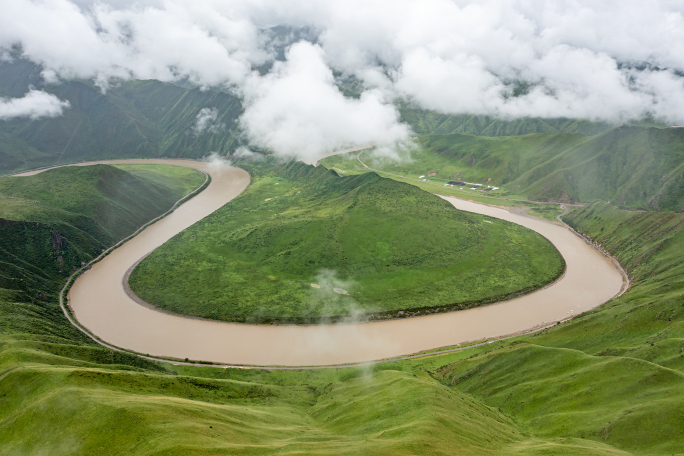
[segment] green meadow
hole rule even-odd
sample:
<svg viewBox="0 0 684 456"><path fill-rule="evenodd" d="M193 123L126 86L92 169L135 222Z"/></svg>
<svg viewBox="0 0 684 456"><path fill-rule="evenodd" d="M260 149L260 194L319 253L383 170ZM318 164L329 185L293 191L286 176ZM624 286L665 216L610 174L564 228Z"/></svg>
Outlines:
<svg viewBox="0 0 684 456"><path fill-rule="evenodd" d="M177 236L146 258L133 272L128 283L143 300L175 313L229 321L307 323L325 319L340 320L351 316L375 319L408 316L472 307L532 291L558 278L564 270L563 258L545 238L518 225L456 210L451 204L418 188L370 173L340 178L334 172L298 163L252 167L253 182L243 195Z"/></svg>
<svg viewBox="0 0 684 456"><path fill-rule="evenodd" d="M417 146L408 154L391 157L381 156L371 150L326 158L320 162L328 168L337 168L343 175L369 172L356 158L383 176L412 183L432 192L450 194L467 199L504 206L537 203L559 203L609 201L624 209L674 210L682 211L684 198L684 133L682 129L639 126L621 126L590 137L579 133L537 133L518 136L487 137L470 134L423 134L416 137ZM468 185L459 189L443 186L450 181L461 181L482 186Z"/></svg>
<svg viewBox="0 0 684 456"><path fill-rule="evenodd" d="M59 309L56 294L65 277L53 272L55 260L51 243L42 257L5 256L2 273L6 277L8 264L52 279L40 284L27 282L22 288L3 280L0 301L0 454L101 455L192 455L333 454L406 455L413 454L456 455L684 455L684 309L683 304L684 276L680 256L683 246L684 214L667 212L624 211L604 202L574 209L564 220L619 257L633 283L626 294L574 319L534 334L444 354L430 352L418 359L360 367L307 370L232 369L184 366L148 361L129 353L112 351L98 345L70 325ZM101 199L102 213L120 208L131 210L154 195L129 185L118 200ZM86 250L79 237L68 241L77 252ZM84 211L83 215L101 224L100 214ZM79 191L96 193L92 184L82 184ZM186 186L167 180L168 188ZM25 220L21 230L31 229Z"/></svg>

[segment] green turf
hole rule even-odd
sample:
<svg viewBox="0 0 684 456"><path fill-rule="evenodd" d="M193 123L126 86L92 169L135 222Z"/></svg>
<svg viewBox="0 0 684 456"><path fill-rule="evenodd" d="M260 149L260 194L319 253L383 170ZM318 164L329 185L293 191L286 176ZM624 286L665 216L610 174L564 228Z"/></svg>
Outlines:
<svg viewBox="0 0 684 456"><path fill-rule="evenodd" d="M327 168L335 171L344 176L349 176L373 172L383 177L410 184L430 193L449 196L453 196L463 199L496 206L508 207L525 204L529 206L544 206L544 203L538 203L526 200L526 198L519 196L497 196L493 193L489 194L480 190L473 190L469 187L445 185L450 180L431 178L420 179L416 176L410 177L398 174L390 167L388 171L366 166L359 161L360 155L365 153L353 152L331 156L321 160L321 164Z"/></svg>
<svg viewBox="0 0 684 456"><path fill-rule="evenodd" d="M597 309L529 338L491 350L441 368L438 376L462 392L470 393L522 423L534 435L589 439L602 441L637 454L681 454L684 446L684 310L684 272L680 255L683 247L684 214L666 212L622 211L606 203L597 203L573 210L564 218L567 222L618 256L632 279L632 286L626 294Z"/></svg>
<svg viewBox="0 0 684 456"><path fill-rule="evenodd" d="M299 163L259 176L242 196L171 240L144 260L133 272L129 281L132 288L142 299L172 312L222 320L263 322L278 321L304 323L322 318L338 319L361 313L376 319L470 307L534 290L557 278L564 269L563 260L553 246L543 237L518 225L456 210L447 202L412 186L381 178L373 173L341 178L322 168L315 168ZM337 294L334 289L345 290L346 294Z"/></svg>

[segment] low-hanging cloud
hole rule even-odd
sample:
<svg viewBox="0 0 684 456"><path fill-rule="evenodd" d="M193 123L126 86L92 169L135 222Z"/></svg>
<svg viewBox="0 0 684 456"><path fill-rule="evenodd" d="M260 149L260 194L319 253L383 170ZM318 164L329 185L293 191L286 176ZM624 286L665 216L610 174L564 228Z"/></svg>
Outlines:
<svg viewBox="0 0 684 456"><path fill-rule="evenodd" d="M195 123L191 128L191 129L196 137L206 132L211 133L217 133L225 128L225 124L218 121L219 113L216 108L202 108L197 114Z"/></svg>
<svg viewBox="0 0 684 456"><path fill-rule="evenodd" d="M61 115L65 109L71 105L68 101L60 99L54 95L38 90L31 90L20 98L0 98L0 120L9 119L19 117L27 117L34 120L45 117L55 117Z"/></svg>
<svg viewBox="0 0 684 456"><path fill-rule="evenodd" d="M179 0L5 0L0 18L0 56L8 57L7 49L20 49L23 57L42 65L45 81L53 83L72 78L90 78L105 91L112 81L131 78L189 82L204 88L219 87L244 96L246 110L241 123L250 142L281 154L308 157L337 148L371 142L382 144L402 143L410 132L399 120L394 104L397 99L410 101L420 107L450 114L482 114L507 119L525 117L567 117L620 123L648 116L666 122L684 124L684 1L592 0L423 0L351 0L343 2L311 0L201 0L191 3ZM334 76L354 77L362 83L360 98L347 98L336 88ZM274 26L307 27L310 42L296 42L297 34L275 36L263 30ZM275 46L286 46L286 61L274 64L266 75L263 71L276 56Z"/></svg>
<svg viewBox="0 0 684 456"><path fill-rule="evenodd" d="M335 85L332 70L325 64L323 51L319 46L306 42L298 42L290 48L285 62L278 62L271 73L264 77L254 75L243 90L246 108L241 120L251 142L259 146L270 149L282 155L311 159L322 153L354 145L369 143L387 145L408 140L409 129L398 122L398 113L394 106L384 101L381 91L375 90L364 91L358 99L345 97Z"/></svg>

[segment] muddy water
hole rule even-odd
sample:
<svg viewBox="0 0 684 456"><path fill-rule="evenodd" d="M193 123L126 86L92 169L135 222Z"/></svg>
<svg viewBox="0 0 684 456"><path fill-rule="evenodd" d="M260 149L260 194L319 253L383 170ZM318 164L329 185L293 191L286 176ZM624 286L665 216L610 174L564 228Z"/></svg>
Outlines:
<svg viewBox="0 0 684 456"><path fill-rule="evenodd" d="M424 350L510 334L564 319L600 305L619 293L623 278L612 264L577 236L561 226L511 213L505 210L451 198L444 198L459 209L489 215L494 223L501 219L520 224L540 233L555 245L566 260L567 271L563 278L550 287L516 299L470 310L408 319L358 324L307 326L261 326L208 321L167 314L139 305L125 294L122 280L129 267L171 237L209 214L242 192L250 182L247 173L232 167L212 168L204 163L179 160L126 160L117 163L148 163L187 166L205 171L212 176L212 183L202 193L113 252L76 281L69 294L69 303L78 321L101 339L114 345L149 355L234 364L300 366L359 362L413 353Z"/></svg>

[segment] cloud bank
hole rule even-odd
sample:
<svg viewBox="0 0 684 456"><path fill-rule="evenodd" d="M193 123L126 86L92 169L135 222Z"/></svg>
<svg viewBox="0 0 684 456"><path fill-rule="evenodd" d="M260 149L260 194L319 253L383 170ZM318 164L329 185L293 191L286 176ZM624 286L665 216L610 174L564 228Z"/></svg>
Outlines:
<svg viewBox="0 0 684 456"><path fill-rule="evenodd" d="M164 81L189 81L201 87L227 87L244 98L246 110L241 122L252 143L284 154L306 156L364 142L391 144L404 141L410 131L399 122L394 103L398 98L441 113L490 115L506 119L525 117L562 117L619 122L650 116L669 123L684 123L684 1L588 0L421 0L351 0L343 2L304 0L202 0L191 2L176 0L117 0L91 2L87 0L5 0L0 18L0 55L19 45L24 57L44 66L43 76L49 83L76 77L92 79L104 90L118 78L158 79ZM362 83L359 98L344 97L334 82L339 76L356 78ZM266 29L278 25L294 28L305 27L316 42L302 42L294 35L274 35ZM262 72L277 56L277 46L285 45L285 61L275 63L267 73Z"/></svg>
<svg viewBox="0 0 684 456"><path fill-rule="evenodd" d="M323 152L354 145L373 143L386 146L408 139L409 129L404 125L399 123L397 110L391 104L387 103L379 90L364 91L359 99L346 98L335 85L332 72L324 60L324 51L319 46L304 42L293 44L286 55L287 61L276 63L271 73L263 77L254 74L244 89L246 108L241 121L252 143L287 155L312 160Z"/></svg>
<svg viewBox="0 0 684 456"><path fill-rule="evenodd" d="M68 108L70 105L68 101L62 101L58 97L39 90L30 90L26 95L21 98L0 98L0 120L4 120L17 117L27 117L34 120L45 117L55 117L61 115L64 109Z"/></svg>

